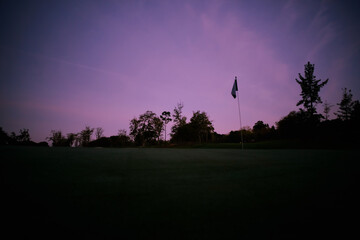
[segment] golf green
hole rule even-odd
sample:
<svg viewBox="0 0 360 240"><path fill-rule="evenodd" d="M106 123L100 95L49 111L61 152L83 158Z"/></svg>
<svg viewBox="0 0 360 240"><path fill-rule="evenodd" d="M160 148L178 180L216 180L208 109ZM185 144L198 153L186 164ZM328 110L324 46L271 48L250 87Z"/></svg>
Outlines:
<svg viewBox="0 0 360 240"><path fill-rule="evenodd" d="M5 224L3 228L11 233L13 237L37 236L42 238L53 237L95 237L99 239L165 239L230 239L243 237L244 239L265 238L282 238L325 237L332 236L347 237L356 232L357 224L352 218L356 213L358 203L357 197L360 152L340 150L251 150L229 149L173 149L133 148L115 149L91 148L0 147L1 181Z"/></svg>

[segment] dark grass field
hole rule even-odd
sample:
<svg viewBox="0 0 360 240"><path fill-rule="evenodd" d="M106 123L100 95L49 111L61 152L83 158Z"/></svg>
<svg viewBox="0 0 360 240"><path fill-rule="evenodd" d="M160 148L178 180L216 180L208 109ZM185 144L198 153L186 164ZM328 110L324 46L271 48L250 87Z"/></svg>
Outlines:
<svg viewBox="0 0 360 240"><path fill-rule="evenodd" d="M264 239L318 238L333 237L349 238L354 234L358 235L358 218L359 166L360 152L347 150L252 150L226 149L185 149L149 148L110 149L12 147L0 147L1 165L2 230L2 234L10 233L11 238L20 237L54 238L141 239Z"/></svg>

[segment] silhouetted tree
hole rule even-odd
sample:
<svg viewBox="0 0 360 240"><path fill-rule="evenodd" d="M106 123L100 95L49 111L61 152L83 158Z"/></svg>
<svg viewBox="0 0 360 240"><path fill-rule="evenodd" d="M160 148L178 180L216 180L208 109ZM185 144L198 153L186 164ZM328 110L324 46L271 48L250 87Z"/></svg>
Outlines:
<svg viewBox="0 0 360 240"><path fill-rule="evenodd" d="M228 136L224 134L220 134L216 132L214 132L213 137L213 142L216 143L224 143L226 142L226 138Z"/></svg>
<svg viewBox="0 0 360 240"><path fill-rule="evenodd" d="M242 141L241 136L241 134L239 130L235 131L230 131L230 133L226 135L225 136L224 142L233 143L239 143ZM244 127L240 129L243 135L243 141L245 142L249 142L253 141L254 137L253 132L251 128L247 126ZM240 144L239 146L241 146Z"/></svg>
<svg viewBox="0 0 360 240"><path fill-rule="evenodd" d="M176 142L180 141L180 142L185 140L180 140L185 136L185 132L188 132L189 129L183 126L187 125L186 124L186 117L182 115L182 110L184 106L183 103L178 103L176 107L174 108L173 113L173 121L174 123L171 130L171 140ZM183 127L181 130L179 129L182 127Z"/></svg>
<svg viewBox="0 0 360 240"><path fill-rule="evenodd" d="M130 132L130 136L132 136L132 140L138 145L141 145L143 141L143 137L140 133L140 121L138 119L134 117L131 121L130 119L130 127L129 125Z"/></svg>
<svg viewBox="0 0 360 240"><path fill-rule="evenodd" d="M241 141L241 135L239 130L235 131L229 131L231 132L227 135L226 136L226 142L233 143L240 143Z"/></svg>
<svg viewBox="0 0 360 240"><path fill-rule="evenodd" d="M83 146L88 146L86 145L90 142L91 138L92 133L93 135L94 129L95 128L91 128L88 126L86 126L84 130L81 131L79 135L81 143L80 141L80 145Z"/></svg>
<svg viewBox="0 0 360 240"><path fill-rule="evenodd" d="M154 129L156 134L156 137L158 142L160 141L160 137L162 132L164 128L164 123L160 118L156 116L156 117L153 118Z"/></svg>
<svg viewBox="0 0 360 240"><path fill-rule="evenodd" d="M130 138L127 134L125 129L120 129L118 132L118 140L120 144L120 146L130 146L131 144Z"/></svg>
<svg viewBox="0 0 360 240"><path fill-rule="evenodd" d="M144 143L149 143L156 138L155 126L153 123L153 118L157 115L151 111L146 111L145 113L139 116L139 123L141 135L143 136Z"/></svg>
<svg viewBox="0 0 360 240"><path fill-rule="evenodd" d="M193 115L189 123L193 132L193 135L197 138L200 143L209 141L209 140L211 136L214 131L214 128L211 121L209 119L208 115L204 112L196 111L198 112L193 112Z"/></svg>
<svg viewBox="0 0 360 240"><path fill-rule="evenodd" d="M76 141L77 137L78 139L78 134L72 133L68 133L67 136L67 145L71 147L72 146L73 146Z"/></svg>
<svg viewBox="0 0 360 240"><path fill-rule="evenodd" d="M133 138L134 142L138 145L150 144L156 140L159 140L163 127L163 123L159 117L157 117L157 115L151 111L146 111L145 113L139 116L139 119L135 118L133 118L130 122L130 134Z"/></svg>
<svg viewBox="0 0 360 240"><path fill-rule="evenodd" d="M160 117L163 121L164 122L165 138L165 143L166 141L166 125L171 121L172 121L171 117L170 119L171 113L167 111L163 111Z"/></svg>
<svg viewBox="0 0 360 240"><path fill-rule="evenodd" d="M252 130L254 135L255 140L258 141L264 140L270 138L270 132L271 130L268 124L266 124L262 121L257 121L254 125Z"/></svg>
<svg viewBox="0 0 360 240"><path fill-rule="evenodd" d="M16 132L11 132L9 138L9 144L12 145L17 145L18 143L18 139L16 134L14 133Z"/></svg>
<svg viewBox="0 0 360 240"><path fill-rule="evenodd" d="M186 117L182 115L182 110L184 106L183 103L178 103L176 107L175 107L173 111L174 111L172 117L173 115L173 119L174 125L172 127L172 134L175 134L178 128L181 126L186 124Z"/></svg>
<svg viewBox="0 0 360 240"><path fill-rule="evenodd" d="M1 126L0 128L0 145L5 145L9 144L10 137L8 135L2 128Z"/></svg>
<svg viewBox="0 0 360 240"><path fill-rule="evenodd" d="M313 125L310 119L309 120L309 115L308 113L301 110L297 112L293 111L291 112L276 123L277 127L277 129L281 137L290 138L308 138L309 136L309 132L310 134L313 129Z"/></svg>
<svg viewBox="0 0 360 240"><path fill-rule="evenodd" d="M329 104L326 100L324 104L323 103L324 109L324 113L325 117L324 115L326 121L329 120L329 115L330 111L333 106L334 105Z"/></svg>
<svg viewBox="0 0 360 240"><path fill-rule="evenodd" d="M88 147L126 147L131 146L131 144L130 137L126 135L126 130L121 129L118 131L118 135L108 137L102 137L90 142L88 145Z"/></svg>
<svg viewBox="0 0 360 240"><path fill-rule="evenodd" d="M316 79L316 76L314 76L314 64L310 64L310 62L308 62L305 66L305 74L304 78L299 72L299 79L301 80L296 79L296 82L300 85L301 89L301 93L300 95L302 99L297 103L297 106L302 105L303 105L305 109L311 118L316 114L316 106L318 103L322 103L319 93L320 89L326 85L329 79L326 80L321 83L321 79Z"/></svg>
<svg viewBox="0 0 360 240"><path fill-rule="evenodd" d="M81 135L80 133L76 133L75 136L74 143L72 144L76 147L82 146L81 145L82 142Z"/></svg>
<svg viewBox="0 0 360 240"><path fill-rule="evenodd" d="M212 123L209 119L208 115L204 112L196 111L198 112L193 112L193 115L189 123L186 123L186 118L181 115L182 104L178 104L178 107L175 108L174 121L177 124L173 127L171 137L172 135L171 141L176 143L197 142L206 142L212 139L212 134L214 133L214 129Z"/></svg>
<svg viewBox="0 0 360 240"><path fill-rule="evenodd" d="M20 131L20 133L17 137L17 141L21 144L25 143L29 143L31 141L29 131L29 129L20 129L19 133Z"/></svg>
<svg viewBox="0 0 360 240"><path fill-rule="evenodd" d="M31 141L30 132L29 134L29 129L20 129L19 131L19 135L16 135L15 132L11 132L10 137L0 126L0 145L13 145L32 146L48 146L48 144L43 142L38 143Z"/></svg>
<svg viewBox="0 0 360 240"><path fill-rule="evenodd" d="M103 137L104 130L102 129L104 128L98 127L97 127L95 131L95 135L96 139L101 139L99 138Z"/></svg>
<svg viewBox="0 0 360 240"><path fill-rule="evenodd" d="M358 123L360 122L360 104L359 100L357 100L353 102L353 107L350 118L353 122Z"/></svg>
<svg viewBox="0 0 360 240"><path fill-rule="evenodd" d="M337 104L339 107L339 109L337 113L335 113L340 120L346 121L350 120L350 117L353 110L354 103L352 99L353 96L350 89L344 88L341 102Z"/></svg>
<svg viewBox="0 0 360 240"><path fill-rule="evenodd" d="M264 123L263 121L258 121L254 124L253 129L253 131L260 131L265 129L269 129L269 125Z"/></svg>
<svg viewBox="0 0 360 240"><path fill-rule="evenodd" d="M253 141L254 135L253 137L253 133L251 127L247 126L246 126L241 129L243 136L243 141L245 142L249 142Z"/></svg>
<svg viewBox="0 0 360 240"><path fill-rule="evenodd" d="M60 130L56 131L57 130L51 130L51 134L50 137L47 137L47 141L48 140L52 142L52 146L55 147L64 146L68 146L68 142L66 138L65 138Z"/></svg>
<svg viewBox="0 0 360 240"><path fill-rule="evenodd" d="M189 124L185 123L176 128L176 129L175 133L172 133L171 136L171 141L176 143L180 143L193 142L197 141L197 137L195 136L193 127Z"/></svg>

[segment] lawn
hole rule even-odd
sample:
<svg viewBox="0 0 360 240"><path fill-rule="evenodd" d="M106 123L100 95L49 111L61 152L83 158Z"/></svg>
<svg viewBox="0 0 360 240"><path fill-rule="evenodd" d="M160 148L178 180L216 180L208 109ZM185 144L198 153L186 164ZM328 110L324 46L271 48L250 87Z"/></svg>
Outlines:
<svg viewBox="0 0 360 240"><path fill-rule="evenodd" d="M358 205L357 191L360 151L332 150L255 150L221 149L136 148L122 149L82 148L0 147L2 196L4 211L3 218L7 222L1 226L15 237L22 236L34 236L47 238L64 236L85 238L89 237L127 239L195 239L274 238L321 237L336 236L345 238L356 232L357 222L351 216L358 217L356 210Z"/></svg>

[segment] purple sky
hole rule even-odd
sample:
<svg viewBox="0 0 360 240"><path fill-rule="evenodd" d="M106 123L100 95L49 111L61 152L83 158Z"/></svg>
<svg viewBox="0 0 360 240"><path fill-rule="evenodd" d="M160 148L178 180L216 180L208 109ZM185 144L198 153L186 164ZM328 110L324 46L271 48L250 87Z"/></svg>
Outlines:
<svg viewBox="0 0 360 240"><path fill-rule="evenodd" d="M271 125L293 110L297 110L296 104L300 97L300 87L295 81L299 73L303 73L307 60L315 64L315 75L324 80L329 77L329 82L320 92L322 99L334 105L340 101L343 87L351 88L355 99L359 99L360 83L360 25L357 1L195 1L106 1L9 1L0 4L0 125L7 133L28 127L33 141L43 141L49 135L51 130L60 130L64 133L78 132L87 126L104 128L106 136L116 135L119 129L128 129L130 119L150 110L160 115L163 110L172 111L178 102L184 102L184 114L190 119L194 110L206 111L213 122L216 133L226 133L239 128L237 102L230 94L235 75L238 77L243 126L253 126L256 121L261 120ZM322 113L324 108L320 105L317 111ZM332 112L338 109L334 106Z"/></svg>

